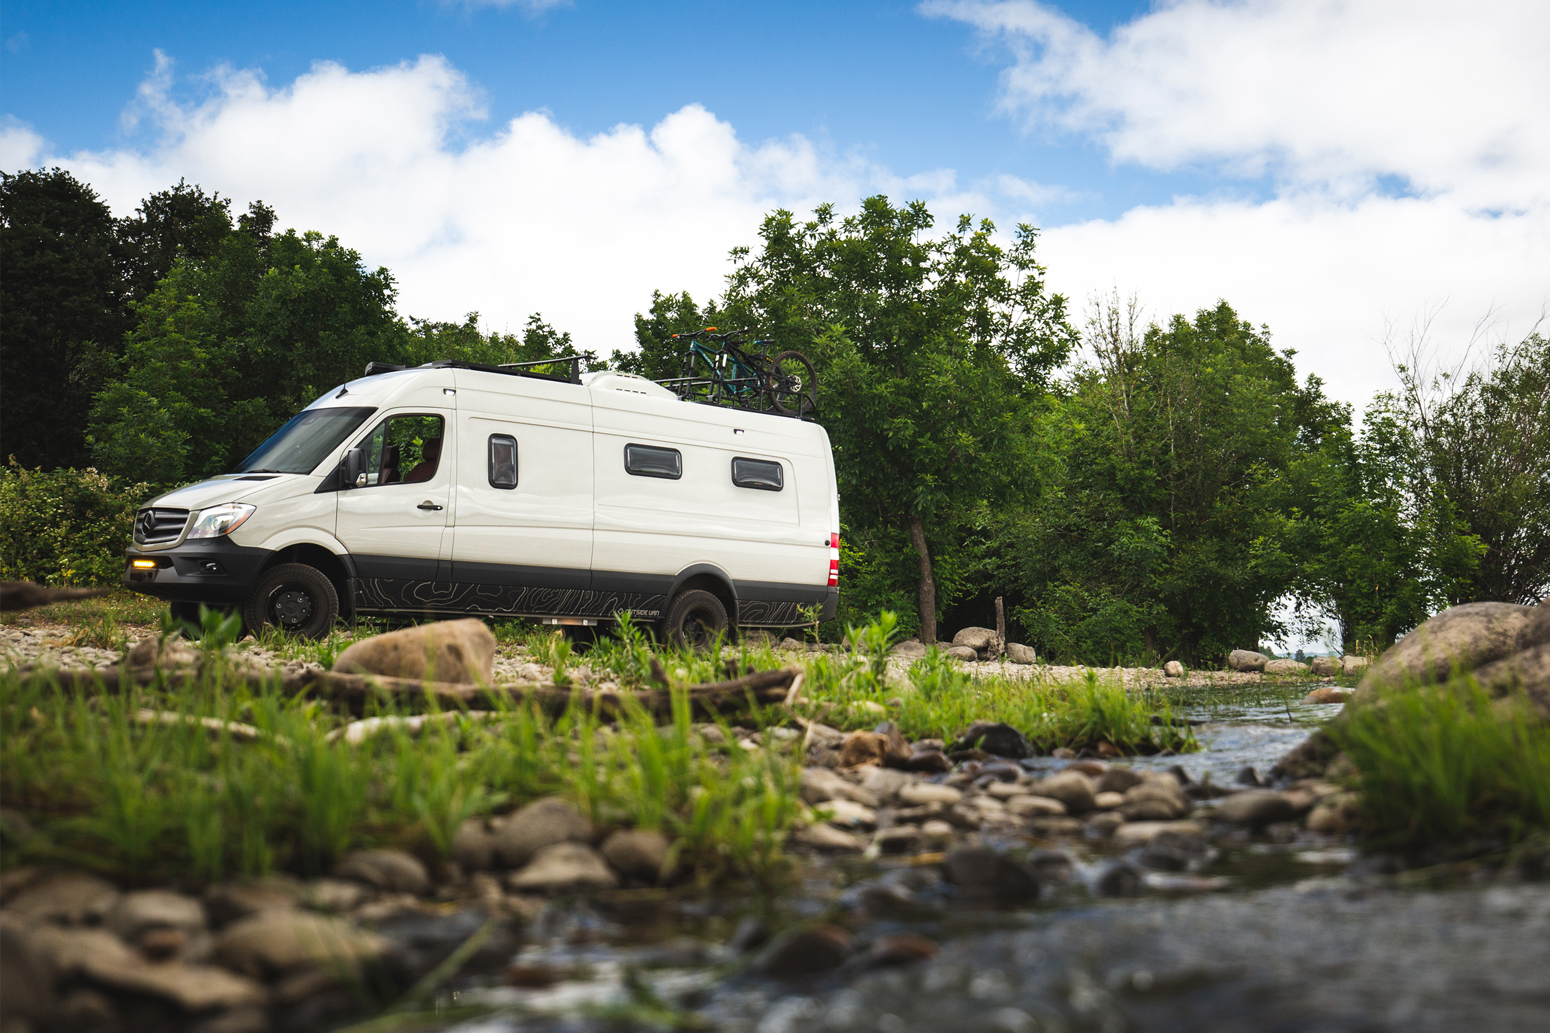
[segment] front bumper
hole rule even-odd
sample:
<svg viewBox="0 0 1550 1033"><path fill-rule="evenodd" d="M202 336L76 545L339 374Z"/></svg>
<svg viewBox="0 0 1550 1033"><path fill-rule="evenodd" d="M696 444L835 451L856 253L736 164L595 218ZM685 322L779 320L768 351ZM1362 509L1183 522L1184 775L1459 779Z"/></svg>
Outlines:
<svg viewBox="0 0 1550 1033"><path fill-rule="evenodd" d="M143 551L133 545L127 550L123 583L132 590L171 601L217 604L239 604L247 598L265 564L272 554L271 550L238 546L225 537L187 541L170 549ZM156 567L138 568L133 565L135 560L155 562Z"/></svg>

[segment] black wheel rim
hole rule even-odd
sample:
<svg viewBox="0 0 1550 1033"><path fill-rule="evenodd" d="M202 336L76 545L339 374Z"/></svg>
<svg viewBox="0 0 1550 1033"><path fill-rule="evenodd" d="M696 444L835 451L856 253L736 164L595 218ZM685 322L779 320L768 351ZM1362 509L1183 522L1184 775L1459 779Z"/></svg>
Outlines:
<svg viewBox="0 0 1550 1033"><path fill-rule="evenodd" d="M719 625L713 612L707 607L695 607L686 613L681 623L680 633L685 645L694 650L702 650L711 646L719 632Z"/></svg>
<svg viewBox="0 0 1550 1033"><path fill-rule="evenodd" d="M271 594L268 605L268 616L273 624L290 633L304 627L311 622L316 611L316 601L310 591L301 585L287 584L279 587Z"/></svg>

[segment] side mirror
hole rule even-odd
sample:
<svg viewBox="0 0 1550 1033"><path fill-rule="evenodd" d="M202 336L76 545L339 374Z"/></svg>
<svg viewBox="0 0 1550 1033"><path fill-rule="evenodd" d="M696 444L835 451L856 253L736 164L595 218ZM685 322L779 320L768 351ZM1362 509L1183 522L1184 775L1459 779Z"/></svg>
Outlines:
<svg viewBox="0 0 1550 1033"><path fill-rule="evenodd" d="M343 471L342 484L345 488L362 487L366 485L366 475L365 470L366 460L364 450L360 448L353 448L346 453L342 462Z"/></svg>

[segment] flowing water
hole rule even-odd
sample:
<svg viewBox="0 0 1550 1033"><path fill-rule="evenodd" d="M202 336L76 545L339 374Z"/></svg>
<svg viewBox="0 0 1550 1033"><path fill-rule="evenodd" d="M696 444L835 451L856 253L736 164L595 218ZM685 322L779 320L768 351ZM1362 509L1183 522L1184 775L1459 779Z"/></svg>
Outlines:
<svg viewBox="0 0 1550 1033"><path fill-rule="evenodd" d="M441 993L442 1027L466 1033L683 1028L772 1033L955 1031L1022 1033L1069 1031L1301 1031L1550 1030L1550 885L1468 881L1442 889L1401 889L1349 846L1280 826L1270 835L1230 834L1214 838L1214 855L1181 871L1147 871L1125 897L1103 897L1100 886L1117 859L1101 842L1057 843L1073 861L1063 885L1048 885L1036 906L1013 910L971 906L935 878L935 866L853 860L816 862L779 894L684 897L650 891L577 906L555 906L526 931L504 968ZM1126 761L1139 768L1183 768L1194 781L1231 786L1245 766L1264 774L1316 724L1340 708L1292 703L1304 688L1280 698L1180 700L1203 748L1199 753ZM846 927L861 948L895 934L918 933L941 945L931 960L902 965L862 949L840 970L789 982L753 974L737 941L761 929L777 932L819 919ZM879 885L908 887L894 907L880 907L864 892Z"/></svg>

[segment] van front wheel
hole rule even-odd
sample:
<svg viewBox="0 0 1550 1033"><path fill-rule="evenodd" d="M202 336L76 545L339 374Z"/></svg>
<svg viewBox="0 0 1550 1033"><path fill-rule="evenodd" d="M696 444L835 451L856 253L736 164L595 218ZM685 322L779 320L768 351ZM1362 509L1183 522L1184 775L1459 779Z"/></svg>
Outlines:
<svg viewBox="0 0 1550 1033"><path fill-rule="evenodd" d="M338 618L339 604L336 588L325 574L310 566L298 563L287 563L275 566L263 574L243 607L244 625L257 636L266 625L276 627L287 634L309 639L320 639L328 634Z"/></svg>
<svg viewBox="0 0 1550 1033"><path fill-rule="evenodd" d="M700 651L708 649L726 632L729 622L725 607L717 596L705 590L691 590L682 593L675 598L669 608L665 622L666 637L670 645Z"/></svg>

